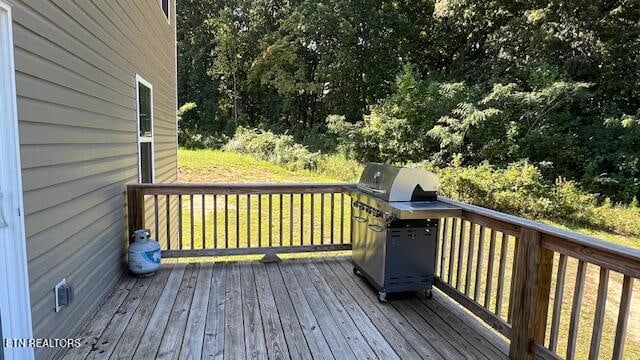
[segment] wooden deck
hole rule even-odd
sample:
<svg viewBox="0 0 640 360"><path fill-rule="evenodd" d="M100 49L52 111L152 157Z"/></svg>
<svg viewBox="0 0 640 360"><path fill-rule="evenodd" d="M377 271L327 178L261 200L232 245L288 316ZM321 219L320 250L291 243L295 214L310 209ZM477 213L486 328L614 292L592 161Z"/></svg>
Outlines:
<svg viewBox="0 0 640 360"><path fill-rule="evenodd" d="M185 359L212 358L242 359L246 358L295 359L365 359L494 359L507 358L508 344L454 302L435 289L431 301L415 295L390 295L388 304L379 304L376 293L364 280L354 275L347 257L288 260L278 264L263 264L259 262L233 262L163 265L161 271L151 278L124 277L84 327L80 335L84 339L81 347L70 350L64 359L102 358L125 359L181 358Z"/></svg>

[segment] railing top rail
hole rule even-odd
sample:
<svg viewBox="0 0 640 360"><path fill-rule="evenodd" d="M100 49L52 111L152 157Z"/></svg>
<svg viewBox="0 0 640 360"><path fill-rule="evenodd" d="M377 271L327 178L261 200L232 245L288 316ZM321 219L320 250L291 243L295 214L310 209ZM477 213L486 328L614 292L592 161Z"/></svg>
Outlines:
<svg viewBox="0 0 640 360"><path fill-rule="evenodd" d="M347 191L355 187L355 184L347 183L284 183L280 184L268 183L182 183L178 184L174 183L159 183L157 184L132 184L128 185L128 189L139 190L148 195L179 195L202 194L286 194L290 193L294 194L299 193L342 192Z"/></svg>
<svg viewBox="0 0 640 360"><path fill-rule="evenodd" d="M503 222L534 230L547 235L553 238L558 238L589 249L592 251L597 251L610 254L637 262L639 270L640 268L640 250L611 243L592 236L582 234L569 230L563 229L531 220L488 209L478 206L467 204L444 197L439 196L438 199L443 202L458 206L464 210Z"/></svg>

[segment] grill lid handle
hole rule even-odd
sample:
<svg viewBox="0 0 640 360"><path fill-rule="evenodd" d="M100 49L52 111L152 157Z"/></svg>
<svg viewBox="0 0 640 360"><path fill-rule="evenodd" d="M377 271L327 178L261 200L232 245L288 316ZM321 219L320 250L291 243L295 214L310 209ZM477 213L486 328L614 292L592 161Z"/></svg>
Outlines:
<svg viewBox="0 0 640 360"><path fill-rule="evenodd" d="M357 184L356 187L361 190L367 192L374 194L386 194L386 190L380 189L371 188L371 187L361 184Z"/></svg>

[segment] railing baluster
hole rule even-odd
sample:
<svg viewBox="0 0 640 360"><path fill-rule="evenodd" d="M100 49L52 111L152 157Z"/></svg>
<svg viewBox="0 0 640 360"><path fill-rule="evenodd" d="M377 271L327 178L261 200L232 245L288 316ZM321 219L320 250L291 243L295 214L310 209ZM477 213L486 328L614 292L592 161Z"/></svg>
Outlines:
<svg viewBox="0 0 640 360"><path fill-rule="evenodd" d="M630 306L632 298L632 294L634 278L624 274L622 289L619 311L614 342L613 354L612 358L616 360L623 359L626 335L630 311Z"/></svg>
<svg viewBox="0 0 640 360"><path fill-rule="evenodd" d="M515 282L513 276L513 271L510 286L509 299L508 297L509 302L507 318L509 323L511 323L513 306L512 308L511 304L512 300L514 295L513 295L515 290L514 286ZM514 237L514 248L514 252L512 269L516 270L516 266L518 262L518 254L517 250L519 241L518 237Z"/></svg>
<svg viewBox="0 0 640 360"><path fill-rule="evenodd" d="M247 224L246 222L247 228L247 247L250 248L251 246L251 194L247 194Z"/></svg>
<svg viewBox="0 0 640 360"><path fill-rule="evenodd" d="M293 246L294 244L293 232L294 228L294 195L290 193L289 198L289 246Z"/></svg>
<svg viewBox="0 0 640 360"><path fill-rule="evenodd" d="M304 239L304 193L300 194L300 245L303 245Z"/></svg>
<svg viewBox="0 0 640 360"><path fill-rule="evenodd" d="M213 199L213 231L214 248L215 250L218 246L218 230L217 203L217 196L218 195L214 194Z"/></svg>
<svg viewBox="0 0 640 360"><path fill-rule="evenodd" d="M269 232L268 237L269 235L269 247L272 247L272 235L273 231L272 218L272 194L269 194L268 199L268 220Z"/></svg>
<svg viewBox="0 0 640 360"><path fill-rule="evenodd" d="M599 352L604 320L606 307L609 275L609 270L601 266L598 289L596 308L589 355L589 358L594 360L599 358Z"/></svg>
<svg viewBox="0 0 640 360"><path fill-rule="evenodd" d="M170 196L166 194L166 202L165 200L166 206L166 223L167 243L167 250L171 250L171 230L170 225L171 221L170 212Z"/></svg>
<svg viewBox="0 0 640 360"><path fill-rule="evenodd" d="M330 213L330 229L331 227L330 236L330 243L334 245L334 233L335 229L334 224L334 214L335 200L334 193L331 193L330 198L331 202Z"/></svg>
<svg viewBox="0 0 640 360"><path fill-rule="evenodd" d="M479 241L478 246L478 252L476 266L476 274L474 290L474 301L478 302L478 298L480 294L481 288L480 290L482 278L481 274L482 274L483 259L484 255L485 230L484 226L480 225Z"/></svg>
<svg viewBox="0 0 640 360"><path fill-rule="evenodd" d="M501 243L501 251L499 263L498 283L497 288L497 294L495 308L495 314L500 316L502 309L503 296L504 288L506 261L508 240L508 235L502 232Z"/></svg>
<svg viewBox="0 0 640 360"><path fill-rule="evenodd" d="M490 308L490 301L492 293L493 273L495 250L496 233L493 229L489 228L490 234L490 239L488 259L487 270L486 285L484 301L484 307L488 309Z"/></svg>
<svg viewBox="0 0 640 360"><path fill-rule="evenodd" d="M556 286L554 300L554 304L551 323L550 336L549 349L555 353L557 349L559 330L561 315L564 291L564 286L567 262L567 256L563 254L560 254L559 259L556 280Z"/></svg>
<svg viewBox="0 0 640 360"><path fill-rule="evenodd" d="M262 194L258 194L258 242L258 246L262 248Z"/></svg>
<svg viewBox="0 0 640 360"><path fill-rule="evenodd" d="M452 284L452 280L454 260L456 244L456 240L457 224L462 220L457 218L453 218L452 223L452 230L450 238L450 247L448 267L447 283L451 285Z"/></svg>
<svg viewBox="0 0 640 360"><path fill-rule="evenodd" d="M311 192L310 197L311 197L310 202L310 242L313 246L314 242L314 209L315 205L314 202L315 194Z"/></svg>
<svg viewBox="0 0 640 360"><path fill-rule="evenodd" d="M160 243L159 228L159 212L158 207L159 209L158 202L158 196L154 194L154 217L155 233L154 235L159 244Z"/></svg>
<svg viewBox="0 0 640 360"><path fill-rule="evenodd" d="M236 248L240 248L240 207L239 194L236 194L236 201L235 199L236 207Z"/></svg>
<svg viewBox="0 0 640 360"><path fill-rule="evenodd" d="M324 244L324 214L325 210L324 203L324 193L320 193L320 202L321 200L320 207L320 212L321 216L320 223L320 244Z"/></svg>
<svg viewBox="0 0 640 360"><path fill-rule="evenodd" d="M194 196L190 194L190 217L189 215L190 221L190 240L191 242L190 249L194 249L194 204L193 199L194 201Z"/></svg>
<svg viewBox="0 0 640 360"><path fill-rule="evenodd" d="M283 227L283 219L284 215L283 210L283 194L279 194L279 246L283 246L283 236L284 232Z"/></svg>
<svg viewBox="0 0 640 360"><path fill-rule="evenodd" d="M584 290L584 284L586 273L586 263L579 259L573 301L570 319L570 324L567 343L567 347L566 360L574 359L576 347L580 316L582 301Z"/></svg>
<svg viewBox="0 0 640 360"><path fill-rule="evenodd" d="M344 233L345 223L344 210L345 204L344 197L344 193L341 193L341 210L340 216L341 220L340 224L340 239L341 239L340 243L343 244L344 242Z"/></svg>
<svg viewBox="0 0 640 360"><path fill-rule="evenodd" d="M183 225L182 202L182 195L178 195L178 219L179 245L178 243L180 251L184 248L183 245L183 233L182 229Z"/></svg>
<svg viewBox="0 0 640 360"><path fill-rule="evenodd" d="M461 219L462 222L458 245L457 264L455 284L455 288L459 290L459 284L461 283L462 267L463 243L464 243L466 228L466 221L463 219Z"/></svg>
<svg viewBox="0 0 640 360"><path fill-rule="evenodd" d="M445 267L444 268L446 249L446 242L447 234L448 222L448 218L444 218L442 228L443 228L441 240L440 253L440 263L439 268L440 266L439 275L441 279L444 275L444 271Z"/></svg>
<svg viewBox="0 0 640 360"><path fill-rule="evenodd" d="M470 296L470 288L472 273L472 269L474 253L475 237L475 232L476 224L470 221L470 232L468 248L467 259L466 271L464 291L466 295Z"/></svg>
<svg viewBox="0 0 640 360"><path fill-rule="evenodd" d="M202 200L201 204L202 210L202 249L206 249L206 214L205 210L206 200L205 194L202 194Z"/></svg>
<svg viewBox="0 0 640 360"><path fill-rule="evenodd" d="M229 248L229 226L228 205L228 195L224 194L224 214L225 230L224 228L225 234L225 248Z"/></svg>

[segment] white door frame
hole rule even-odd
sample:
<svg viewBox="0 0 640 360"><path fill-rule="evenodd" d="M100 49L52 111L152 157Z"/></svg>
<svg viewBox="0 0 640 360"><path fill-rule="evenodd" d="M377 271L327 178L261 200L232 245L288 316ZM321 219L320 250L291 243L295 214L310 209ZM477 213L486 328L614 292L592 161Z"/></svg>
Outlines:
<svg viewBox="0 0 640 360"><path fill-rule="evenodd" d="M18 130L14 56L13 51L12 16L10 5L4 0L0 0L0 191L3 195L0 201L0 214L7 226L0 228L0 300L2 335L5 339L31 339L33 336L27 267L24 215ZM0 351L4 351L5 359L34 359L33 348L21 348L11 347L3 348L0 343Z"/></svg>

